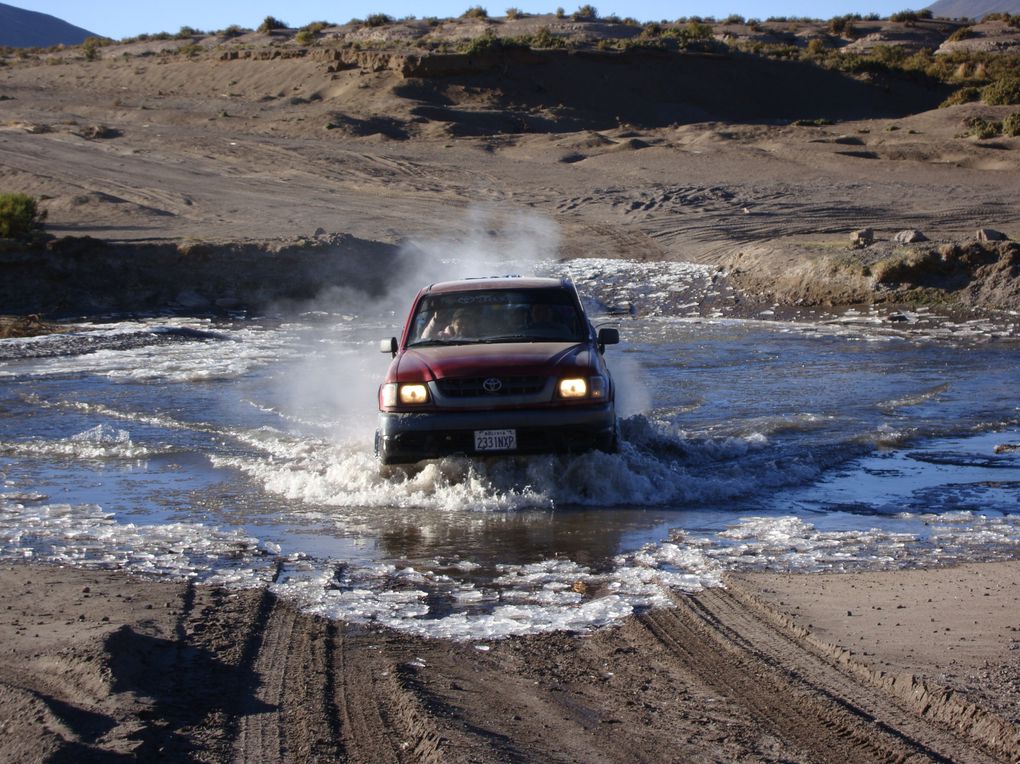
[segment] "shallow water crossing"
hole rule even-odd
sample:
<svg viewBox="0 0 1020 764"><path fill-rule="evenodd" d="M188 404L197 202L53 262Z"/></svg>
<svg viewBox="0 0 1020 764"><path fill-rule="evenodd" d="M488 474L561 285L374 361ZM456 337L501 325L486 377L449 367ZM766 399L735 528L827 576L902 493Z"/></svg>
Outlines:
<svg viewBox="0 0 1020 764"><path fill-rule="evenodd" d="M387 359L376 351L379 338L395 333L403 317L383 310L338 305L281 319L150 319L101 324L79 333L0 343L0 556L121 569L246 586L269 584L282 595L326 616L376 622L428 635L480 639L563 628L588 629L667 601L663 591L717 585L726 570L838 570L926 565L1014 556L1020 546L1020 416L1015 390L1018 350L1015 328L976 322L949 325L914 313L893 324L878 312L785 321L734 319L696 308L713 289L711 272L694 267L608 263L572 265L596 315L618 324L625 343L606 352L620 388L622 446L619 454L438 460L409 468L381 468L372 455L376 387Z"/></svg>

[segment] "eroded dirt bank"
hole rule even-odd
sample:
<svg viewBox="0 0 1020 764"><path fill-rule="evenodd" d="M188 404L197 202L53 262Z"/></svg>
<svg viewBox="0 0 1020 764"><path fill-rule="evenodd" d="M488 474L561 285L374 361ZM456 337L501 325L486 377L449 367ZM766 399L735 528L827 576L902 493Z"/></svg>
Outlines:
<svg viewBox="0 0 1020 764"><path fill-rule="evenodd" d="M332 296L340 300L343 289L371 295L381 293L398 259L398 246L337 234L296 240L267 242L140 242L112 243L87 237L57 239L33 248L13 246L0 254L0 271L6 276L0 283L0 304L5 312L17 314L44 314L51 317L104 314L114 312L173 310L206 312L239 309L260 309Z"/></svg>
<svg viewBox="0 0 1020 764"><path fill-rule="evenodd" d="M787 586L777 603L775 581L755 576L731 580L728 588L674 597L675 608L646 613L587 636L556 634L481 644L430 640L303 615L261 588L241 591L137 580L115 573L8 564L0 572L0 724L5 732L4 760L106 760L131 758L208 761L687 761L1013 761L1020 752L1016 722L959 685L946 693L936 683L942 657L918 640L915 673L898 676L895 651L850 653L833 645L834 617L804 627L793 621L801 605L817 604L816 576L793 576L803 587ZM1001 671L1002 688L1017 681L1017 666L1006 639L987 624L970 629L961 616L952 624L990 649L985 660ZM995 569L971 565L936 581L949 599L993 572L996 581L1012 580L1001 597L1015 596L1020 566L1006 562ZM838 583L842 607L863 609L871 587L850 575ZM880 574L918 594L937 572Z"/></svg>

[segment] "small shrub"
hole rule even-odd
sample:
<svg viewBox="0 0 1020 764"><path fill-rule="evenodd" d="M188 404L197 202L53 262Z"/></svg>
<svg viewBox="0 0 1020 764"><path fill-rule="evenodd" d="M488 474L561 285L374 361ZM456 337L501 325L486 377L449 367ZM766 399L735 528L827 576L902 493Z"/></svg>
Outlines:
<svg viewBox="0 0 1020 764"><path fill-rule="evenodd" d="M906 10L897 12L890 15L889 20L893 22L913 22L918 20L919 16L917 12L912 10Z"/></svg>
<svg viewBox="0 0 1020 764"><path fill-rule="evenodd" d="M247 30L238 25L234 24L227 27L219 32L219 34L226 38L231 38L243 35Z"/></svg>
<svg viewBox="0 0 1020 764"><path fill-rule="evenodd" d="M82 44L83 55L87 61L93 61L98 60L101 56L100 48L103 42L98 38L94 37L88 37Z"/></svg>
<svg viewBox="0 0 1020 764"><path fill-rule="evenodd" d="M366 26L375 28L385 26L394 23L394 18L384 13L376 13L368 16L364 22Z"/></svg>
<svg viewBox="0 0 1020 764"><path fill-rule="evenodd" d="M1020 112L1013 112L1004 119L1002 123L1002 134L1009 137L1015 137L1020 136Z"/></svg>
<svg viewBox="0 0 1020 764"><path fill-rule="evenodd" d="M45 217L45 211L38 210L37 201L32 196L21 193L0 194L0 238L17 239L28 239L41 224Z"/></svg>
<svg viewBox="0 0 1020 764"><path fill-rule="evenodd" d="M683 42L694 41L702 41L712 39L713 35L713 28L708 24L692 19L680 30L680 37Z"/></svg>
<svg viewBox="0 0 1020 764"><path fill-rule="evenodd" d="M946 40L946 42L955 42L975 37L977 34L972 27L966 26L954 31Z"/></svg>
<svg viewBox="0 0 1020 764"><path fill-rule="evenodd" d="M184 39L203 34L201 31L189 26L182 26L174 37L177 39Z"/></svg>
<svg viewBox="0 0 1020 764"><path fill-rule="evenodd" d="M1014 75L1000 78L981 89L981 98L984 103L991 105L1011 105L1020 104L1020 76Z"/></svg>
<svg viewBox="0 0 1020 764"><path fill-rule="evenodd" d="M316 34L331 26L331 23L327 21L315 21L317 22L312 22L302 27L302 31L308 31L314 34Z"/></svg>
<svg viewBox="0 0 1020 764"><path fill-rule="evenodd" d="M566 16L565 10L561 7L557 7L555 13L555 17L558 19L564 19Z"/></svg>
<svg viewBox="0 0 1020 764"><path fill-rule="evenodd" d="M824 41L818 38L813 38L808 43L806 50L807 55L812 58L817 58L825 55L826 47Z"/></svg>
<svg viewBox="0 0 1020 764"><path fill-rule="evenodd" d="M532 41L532 47L539 49L562 48L567 45L564 39L552 33L547 26L543 26L534 35Z"/></svg>
<svg viewBox="0 0 1020 764"><path fill-rule="evenodd" d="M316 34L308 29L302 29L296 33L294 38L297 43L301 45L310 45L314 43L316 39Z"/></svg>
<svg viewBox="0 0 1020 764"><path fill-rule="evenodd" d="M500 39L490 32L471 39L461 49L462 52L470 56L476 56L483 55L495 52L501 49L502 45Z"/></svg>
<svg viewBox="0 0 1020 764"><path fill-rule="evenodd" d="M267 16L256 30L261 33L268 33L277 30L286 29L288 24L272 16Z"/></svg>
<svg viewBox="0 0 1020 764"><path fill-rule="evenodd" d="M981 91L977 87L968 86L957 90L940 104L940 107L947 107L967 103L975 102L979 100Z"/></svg>
<svg viewBox="0 0 1020 764"><path fill-rule="evenodd" d="M742 25L746 23L744 17L738 14L731 14L724 19L721 23L724 25Z"/></svg>
<svg viewBox="0 0 1020 764"><path fill-rule="evenodd" d="M461 16L461 18L483 19L482 20L488 19L488 13L486 9L479 5L468 8Z"/></svg>
<svg viewBox="0 0 1020 764"><path fill-rule="evenodd" d="M848 14L843 16L835 17L829 21L828 26L829 31L833 34L848 39L852 39L856 37L857 33L853 22L861 18L853 14Z"/></svg>
<svg viewBox="0 0 1020 764"><path fill-rule="evenodd" d="M1003 132L1003 123L999 121L989 120L975 117L966 121L970 134L979 139L990 139L1000 136Z"/></svg>
<svg viewBox="0 0 1020 764"><path fill-rule="evenodd" d="M572 19L575 21L594 21L598 19L598 9L588 3L579 7L572 15Z"/></svg>
<svg viewBox="0 0 1020 764"><path fill-rule="evenodd" d="M527 18L528 14L516 7L511 7L506 9L505 15L508 20L513 20Z"/></svg>

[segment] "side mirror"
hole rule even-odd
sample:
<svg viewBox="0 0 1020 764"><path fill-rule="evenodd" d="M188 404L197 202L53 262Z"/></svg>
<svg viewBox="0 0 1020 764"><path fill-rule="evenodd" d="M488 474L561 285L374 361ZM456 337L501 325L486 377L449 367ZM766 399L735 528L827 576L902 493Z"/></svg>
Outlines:
<svg viewBox="0 0 1020 764"><path fill-rule="evenodd" d="M392 356L396 355L398 348L398 342L396 337L392 337L388 339L380 341L379 350L383 353L388 353Z"/></svg>
<svg viewBox="0 0 1020 764"><path fill-rule="evenodd" d="M618 329L607 327L599 329L597 339L601 350L607 345L619 344L620 341Z"/></svg>

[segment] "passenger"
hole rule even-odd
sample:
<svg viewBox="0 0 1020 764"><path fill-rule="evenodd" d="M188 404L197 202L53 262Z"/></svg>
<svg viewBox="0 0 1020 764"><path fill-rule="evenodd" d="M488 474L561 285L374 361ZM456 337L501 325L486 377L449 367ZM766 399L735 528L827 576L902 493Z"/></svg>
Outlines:
<svg viewBox="0 0 1020 764"><path fill-rule="evenodd" d="M529 316L529 330L536 331L543 333L560 333L565 330L565 326L556 319L555 312L552 305L541 303L536 303L531 306Z"/></svg>

